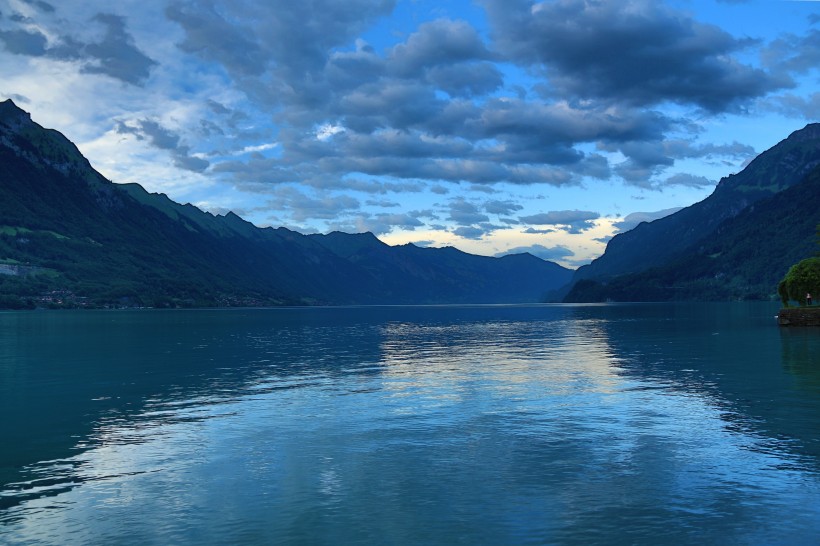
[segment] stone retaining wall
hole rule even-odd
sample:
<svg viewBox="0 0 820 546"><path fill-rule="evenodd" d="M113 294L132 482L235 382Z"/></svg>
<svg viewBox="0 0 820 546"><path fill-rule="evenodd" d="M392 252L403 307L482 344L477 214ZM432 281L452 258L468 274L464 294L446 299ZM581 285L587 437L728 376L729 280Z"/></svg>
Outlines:
<svg viewBox="0 0 820 546"><path fill-rule="evenodd" d="M797 307L793 308L784 308L779 311L777 320L779 325L784 326L820 326L820 307Z"/></svg>

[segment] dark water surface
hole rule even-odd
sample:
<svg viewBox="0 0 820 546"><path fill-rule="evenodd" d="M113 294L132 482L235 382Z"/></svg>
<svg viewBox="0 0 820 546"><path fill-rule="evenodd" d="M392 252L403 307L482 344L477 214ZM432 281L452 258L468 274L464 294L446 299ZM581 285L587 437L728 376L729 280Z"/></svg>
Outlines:
<svg viewBox="0 0 820 546"><path fill-rule="evenodd" d="M773 304L651 304L643 305L320 308L310 309L0 313L0 544L523 544L816 544L820 536L820 330L777 328Z"/></svg>

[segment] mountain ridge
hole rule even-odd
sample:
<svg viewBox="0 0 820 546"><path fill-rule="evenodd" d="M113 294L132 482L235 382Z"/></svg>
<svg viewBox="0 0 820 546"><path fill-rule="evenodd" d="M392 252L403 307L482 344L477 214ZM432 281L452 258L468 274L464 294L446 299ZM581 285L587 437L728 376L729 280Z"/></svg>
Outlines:
<svg viewBox="0 0 820 546"><path fill-rule="evenodd" d="M713 193L703 200L666 217L651 222L643 223L631 230L614 236L608 243L604 253L589 264L579 268L574 275L573 282L584 279L605 279L629 273L636 273L660 265L712 233L723 221L736 215L753 203L770 196L800 181L811 169L820 164L820 124L814 123L792 133L785 139L759 155L740 172L721 179ZM644 250L648 248L653 249L649 256Z"/></svg>
<svg viewBox="0 0 820 546"><path fill-rule="evenodd" d="M614 237L601 257L576 272L563 300L567 302L602 301L651 301L677 299L775 299L777 283L791 264L810 255L815 248L815 228L820 222L820 124L813 123L794 133L757 157L741 172L723 179L709 197L668 217L640 225L631 231Z"/></svg>
<svg viewBox="0 0 820 546"><path fill-rule="evenodd" d="M138 184L114 184L93 169L74 144L56 130L42 128L11 101L0 102L0 267L0 307L61 306L189 306L450 303L540 302L546 292L567 283L572 271L536 258L511 269L509 260L411 247L389 247L371 234L349 236L369 242L345 258L343 247L349 238L328 236L308 236L283 228L260 228L232 213L214 215L189 204L179 204L163 194L151 194ZM446 255L447 265L434 265Z"/></svg>

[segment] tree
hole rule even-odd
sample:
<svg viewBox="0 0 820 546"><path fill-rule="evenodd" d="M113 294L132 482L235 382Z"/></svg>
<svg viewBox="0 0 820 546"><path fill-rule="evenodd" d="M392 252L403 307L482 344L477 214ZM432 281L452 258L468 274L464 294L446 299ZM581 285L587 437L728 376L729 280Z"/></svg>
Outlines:
<svg viewBox="0 0 820 546"><path fill-rule="evenodd" d="M818 224L816 230L817 238L817 242L819 248L820 246L820 224ZM820 250L818 250L817 255L820 256Z"/></svg>
<svg viewBox="0 0 820 546"><path fill-rule="evenodd" d="M820 296L820 257L813 257L801 261L791 267L782 281L778 284L778 293L784 305L788 306L790 301L798 301L802 306L805 302L805 294L813 294L815 298Z"/></svg>

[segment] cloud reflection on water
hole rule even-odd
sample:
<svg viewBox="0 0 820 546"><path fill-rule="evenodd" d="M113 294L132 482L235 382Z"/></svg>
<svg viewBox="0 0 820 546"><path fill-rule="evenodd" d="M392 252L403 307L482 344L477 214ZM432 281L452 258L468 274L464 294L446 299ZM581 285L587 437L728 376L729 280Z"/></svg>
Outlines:
<svg viewBox="0 0 820 546"><path fill-rule="evenodd" d="M655 312L601 307L541 307L516 311L508 309L392 310L381 314L339 309L294 321L238 320L232 328L190 332L186 343L205 338L197 357L202 364L190 385L171 374L147 390L142 405L132 412L99 413L91 433L78 439L85 447L72 457L38 463L41 476L63 476L55 495L29 499L4 514L5 534L16 539L122 539L126 527L130 538L143 541L196 541L419 542L466 541L481 543L596 541L647 542L663 534L669 541L722 540L745 542L798 539L818 530L820 495L817 460L794 448L793 436L779 437L776 421L743 400L783 380L766 360L742 363L745 376L725 356L745 344L744 358L769 354L762 331L741 339L745 328L687 320L686 314L663 322Z"/></svg>

